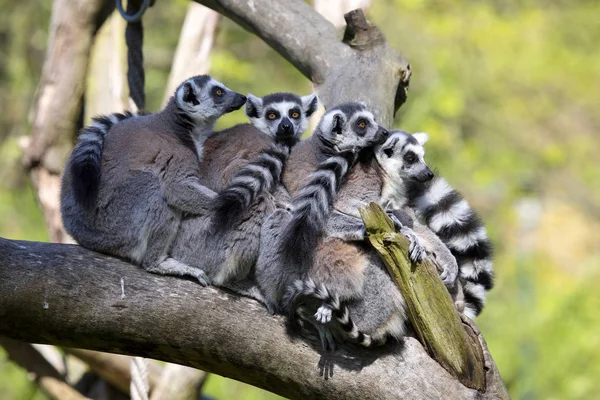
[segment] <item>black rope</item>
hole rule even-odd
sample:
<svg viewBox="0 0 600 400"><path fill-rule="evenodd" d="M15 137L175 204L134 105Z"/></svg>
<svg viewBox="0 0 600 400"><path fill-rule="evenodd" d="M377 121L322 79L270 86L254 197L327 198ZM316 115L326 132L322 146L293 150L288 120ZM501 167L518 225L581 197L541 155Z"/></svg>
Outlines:
<svg viewBox="0 0 600 400"><path fill-rule="evenodd" d="M122 0L116 0L116 5L118 10L126 21L128 21L125 34L128 51L128 83L131 97L136 105L139 111L145 110L145 93L144 89L145 83L145 76L143 64L143 27L141 17L146 10L151 4L151 0L127 0L127 11L123 13Z"/></svg>

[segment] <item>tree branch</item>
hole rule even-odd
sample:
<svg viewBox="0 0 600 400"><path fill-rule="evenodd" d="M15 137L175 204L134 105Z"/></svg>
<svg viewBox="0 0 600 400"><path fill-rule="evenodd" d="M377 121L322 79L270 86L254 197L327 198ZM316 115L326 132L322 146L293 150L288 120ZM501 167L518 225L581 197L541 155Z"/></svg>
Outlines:
<svg viewBox="0 0 600 400"><path fill-rule="evenodd" d="M69 152L72 147L72 141L78 128L90 51L95 34L114 6L113 2L107 2L100 0L56 0L53 4L49 42L36 101L31 135L28 139L24 151L24 164L30 171L30 175L44 214L52 241L62 242L70 240L62 226L59 208L60 175Z"/></svg>
<svg viewBox="0 0 600 400"><path fill-rule="evenodd" d="M346 19L348 26L346 37L355 37L349 32L354 32L358 35L356 39L342 42L335 27L304 1L296 0L281 0L276 2L269 0L194 0L217 11L233 20L249 31L257 35L278 52L315 84L321 100L327 107L350 101L365 101L370 107L379 123L387 127L391 127L395 111L404 103L411 72L408 62L401 54L389 46L382 33L374 26L367 23L362 10L352 11ZM369 29L363 29L368 25Z"/></svg>
<svg viewBox="0 0 600 400"><path fill-rule="evenodd" d="M30 344L20 342L0 336L0 344L7 352L10 359L33 374L34 378L42 390L53 399L62 400L84 400L88 398L83 395L66 383L60 373L45 359L43 355Z"/></svg>
<svg viewBox="0 0 600 400"><path fill-rule="evenodd" d="M0 330L0 334L19 340L148 357L194 367L254 385L293 399L317 398L332 399L460 398L465 399L493 398L463 386L431 358L417 340L408 336L403 347L398 345L370 351L345 347L334 354L322 358L316 350L318 343L290 339L282 318L269 316L264 308L252 300L228 294L215 288L203 288L190 280L154 275L125 262L86 250L78 246L15 241L0 239ZM487 393L506 393L489 353L486 373Z"/></svg>

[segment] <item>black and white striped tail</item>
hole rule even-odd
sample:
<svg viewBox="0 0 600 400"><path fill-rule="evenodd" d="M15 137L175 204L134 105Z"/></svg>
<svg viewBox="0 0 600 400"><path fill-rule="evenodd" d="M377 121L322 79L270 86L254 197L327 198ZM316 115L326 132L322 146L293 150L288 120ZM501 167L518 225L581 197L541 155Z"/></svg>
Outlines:
<svg viewBox="0 0 600 400"><path fill-rule="evenodd" d="M283 233L281 253L285 261L300 265L310 265L312 258L313 252L323 231L332 206L344 178L350 169L356 157L356 152L346 151L330 157L323 161L309 177L307 185L302 188L292 202L293 214L292 220L288 224Z"/></svg>
<svg viewBox="0 0 600 400"><path fill-rule="evenodd" d="M455 190L442 178L436 178L427 184L409 183L409 203L425 221L428 227L435 232L456 258L459 268L459 275L464 284L465 308L465 315L473 318L481 312L485 301L486 291L493 287L493 278L492 245L488 237L484 224L460 193Z"/></svg>
<svg viewBox="0 0 600 400"><path fill-rule="evenodd" d="M332 310L332 316L346 335L346 340L364 347L371 347L383 345L386 341L385 337L379 340L375 340L369 335L359 330L351 318L349 312L348 306L340 301L338 297L330 292L323 284L318 285L312 279L297 280L287 293L284 302L289 308L289 314L290 318L294 319L298 316L296 312L303 298L312 297L322 301L323 305Z"/></svg>
<svg viewBox="0 0 600 400"><path fill-rule="evenodd" d="M213 225L217 231L229 227L241 217L254 203L259 196L270 191L279 184L284 166L289 156L290 146L279 144L272 144L269 148L264 150L252 161L247 164L234 176L230 185L218 195L215 201L213 211Z"/></svg>
<svg viewBox="0 0 600 400"><path fill-rule="evenodd" d="M129 111L124 113L114 113L109 115L94 117L90 125L82 129L77 142L71 154L69 161L69 166L72 178L72 185L74 197L77 202L85 207L91 206L94 202L98 193L100 182L102 150L106 133L110 130L112 126L120 122L133 116Z"/></svg>

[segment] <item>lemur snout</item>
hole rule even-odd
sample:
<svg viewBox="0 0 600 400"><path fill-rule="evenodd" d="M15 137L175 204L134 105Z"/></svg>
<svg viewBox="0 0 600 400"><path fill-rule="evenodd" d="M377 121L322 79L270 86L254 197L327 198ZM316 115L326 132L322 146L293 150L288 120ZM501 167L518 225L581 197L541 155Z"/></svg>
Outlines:
<svg viewBox="0 0 600 400"><path fill-rule="evenodd" d="M293 127L289 119L285 118L284 118L278 127L278 134L288 134L292 132L292 129Z"/></svg>
<svg viewBox="0 0 600 400"><path fill-rule="evenodd" d="M424 173L419 174L418 181L421 182L427 182L429 181L435 176L433 172L429 167L426 167L425 171L422 172Z"/></svg>

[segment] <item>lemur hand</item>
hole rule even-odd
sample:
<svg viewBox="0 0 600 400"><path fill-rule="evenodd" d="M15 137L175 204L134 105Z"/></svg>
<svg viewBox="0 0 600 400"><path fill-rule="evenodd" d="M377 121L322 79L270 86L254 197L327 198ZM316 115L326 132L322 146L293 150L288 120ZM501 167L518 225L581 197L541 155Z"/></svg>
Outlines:
<svg viewBox="0 0 600 400"><path fill-rule="evenodd" d="M423 245L418 237L413 230L407 227L402 227L399 231L403 234L410 240L409 253L409 257L412 262L419 262L423 260L426 256L426 249L424 245Z"/></svg>

